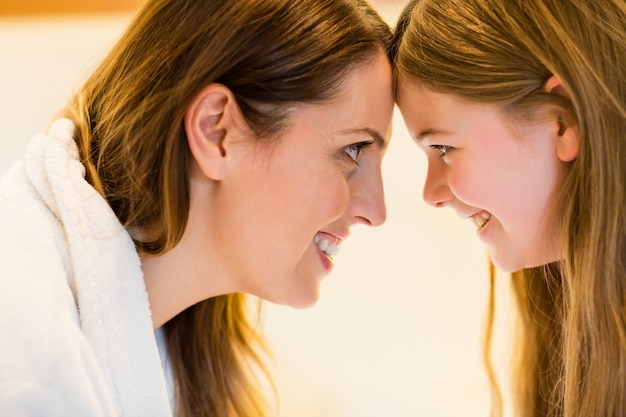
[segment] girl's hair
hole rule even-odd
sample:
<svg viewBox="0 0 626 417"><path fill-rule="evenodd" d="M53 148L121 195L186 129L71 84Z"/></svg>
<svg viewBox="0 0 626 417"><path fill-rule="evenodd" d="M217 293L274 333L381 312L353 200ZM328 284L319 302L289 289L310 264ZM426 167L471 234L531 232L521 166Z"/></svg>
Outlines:
<svg viewBox="0 0 626 417"><path fill-rule="evenodd" d="M368 4L361 0L154 0L148 2L110 53L72 100L65 112L77 125L76 140L88 180L107 200L121 222L128 228L149 228L149 238L134 239L139 251L158 255L172 249L180 240L187 222L189 207L188 162L189 154L183 122L186 109L197 94L209 83L221 83L232 91L249 125L259 138L272 138L287 125L289 107L299 103L320 103L332 98L344 77L356 65L368 63L376 53L387 52L391 38L390 29ZM262 339L246 316L247 304L243 294L231 294L206 300L185 310L165 325L169 351L176 382L177 416L261 416L264 406L257 389L251 387L250 363L264 368L258 354Z"/></svg>
<svg viewBox="0 0 626 417"><path fill-rule="evenodd" d="M470 100L495 104L516 120L531 121L536 106L559 106L563 114L578 126L579 154L556 202L556 218L561 222L563 259L556 263L515 273L512 278L521 316L523 342L518 343L519 359L514 380L518 416L539 416L595 417L626 415L626 75L626 2L619 0L413 0L399 19L393 47L396 80L412 80L440 92L458 95ZM551 75L556 75L569 93L570 99L545 92L544 85ZM493 414L500 414L496 400Z"/></svg>

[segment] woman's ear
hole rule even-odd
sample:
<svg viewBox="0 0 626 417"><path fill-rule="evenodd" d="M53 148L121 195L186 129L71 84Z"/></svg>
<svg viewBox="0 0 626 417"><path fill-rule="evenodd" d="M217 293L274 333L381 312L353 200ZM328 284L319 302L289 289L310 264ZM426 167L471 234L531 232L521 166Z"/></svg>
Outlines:
<svg viewBox="0 0 626 417"><path fill-rule="evenodd" d="M184 118L184 126L190 151L197 164L206 177L215 180L222 180L228 172L229 154L229 137L243 120L239 107L230 89L221 84L213 83L203 89L194 99L188 108Z"/></svg>
<svg viewBox="0 0 626 417"><path fill-rule="evenodd" d="M577 158L579 149L579 142L578 127L574 121L568 120L571 118L559 116L557 120L558 126L556 147L557 145L557 155L562 162L570 162ZM567 99L571 99L569 92L563 85L558 76L552 75L545 83L544 88L546 92L559 95Z"/></svg>

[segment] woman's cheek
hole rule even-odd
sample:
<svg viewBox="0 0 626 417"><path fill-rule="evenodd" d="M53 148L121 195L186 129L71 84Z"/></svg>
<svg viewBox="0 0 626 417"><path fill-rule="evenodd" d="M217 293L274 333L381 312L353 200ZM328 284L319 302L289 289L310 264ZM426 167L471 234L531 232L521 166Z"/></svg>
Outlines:
<svg viewBox="0 0 626 417"><path fill-rule="evenodd" d="M350 197L350 188L346 179L343 175L337 173L331 174L326 172L309 181L301 192L304 192L303 201L308 201L308 208L316 218L322 217L323 221L327 224L337 219L343 215L348 208Z"/></svg>

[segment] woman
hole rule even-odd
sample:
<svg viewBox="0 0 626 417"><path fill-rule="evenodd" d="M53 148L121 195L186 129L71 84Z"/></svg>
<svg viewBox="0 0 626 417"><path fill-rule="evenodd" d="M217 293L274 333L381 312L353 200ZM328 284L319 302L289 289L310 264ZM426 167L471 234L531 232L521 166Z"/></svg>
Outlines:
<svg viewBox="0 0 626 417"><path fill-rule="evenodd" d="M475 224L478 236L487 246L494 265L511 273L522 321L521 338L517 345L519 360L514 377L517 416L626 416L626 182L626 7L623 0L419 0L410 2L399 20L394 41L398 103L407 127L429 160L423 198L435 207L449 207ZM492 414L501 414L497 388ZM487 357L491 331L487 332Z"/></svg>
<svg viewBox="0 0 626 417"><path fill-rule="evenodd" d="M334 256L353 224L379 225L386 220L380 166L389 137L393 104L390 63L387 52L392 33L370 6L359 0L156 0L148 2L106 59L83 86L47 134L34 137L23 162L17 164L4 176L0 192L2 273L0 355L6 359L0 366L0 409L3 415L172 415L154 331L165 340L164 361L173 381L170 394L176 416L261 416L265 407L251 376L260 365L261 338L247 317L246 293L277 303L306 308L316 302L321 279L332 270Z"/></svg>

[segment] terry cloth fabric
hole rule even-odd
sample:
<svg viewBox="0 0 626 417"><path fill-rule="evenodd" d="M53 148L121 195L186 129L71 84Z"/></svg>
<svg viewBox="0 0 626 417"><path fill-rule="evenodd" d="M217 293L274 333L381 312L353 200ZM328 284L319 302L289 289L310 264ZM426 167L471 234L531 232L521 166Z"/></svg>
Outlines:
<svg viewBox="0 0 626 417"><path fill-rule="evenodd" d="M24 160L15 164L0 181L0 346L0 416L115 416L150 417L171 416L167 390L153 330L149 305L139 258L131 239L107 203L84 179L84 168L78 159L78 151L73 138L74 126L71 121L63 119L55 122L47 133L34 137L28 147Z"/></svg>

